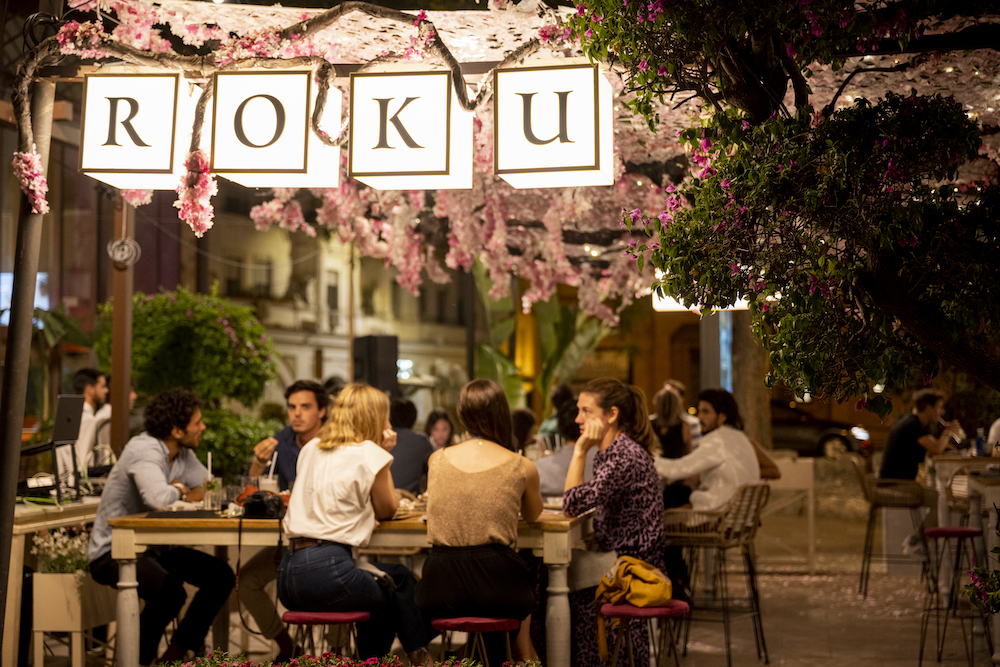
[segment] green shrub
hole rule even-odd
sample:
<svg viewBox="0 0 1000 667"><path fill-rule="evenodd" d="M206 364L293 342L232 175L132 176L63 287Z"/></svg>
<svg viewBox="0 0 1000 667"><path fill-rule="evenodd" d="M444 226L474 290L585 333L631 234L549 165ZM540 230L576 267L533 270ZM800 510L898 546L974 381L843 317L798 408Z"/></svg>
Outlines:
<svg viewBox="0 0 1000 667"><path fill-rule="evenodd" d="M207 409L202 412L206 428L201 437L201 442L197 452L200 460L204 463L210 450L213 455L213 473L222 478L224 484L238 483L241 475L248 464L255 444L267 437L272 436L284 426L280 421L262 419L248 415L236 415L229 411L220 409Z"/></svg>

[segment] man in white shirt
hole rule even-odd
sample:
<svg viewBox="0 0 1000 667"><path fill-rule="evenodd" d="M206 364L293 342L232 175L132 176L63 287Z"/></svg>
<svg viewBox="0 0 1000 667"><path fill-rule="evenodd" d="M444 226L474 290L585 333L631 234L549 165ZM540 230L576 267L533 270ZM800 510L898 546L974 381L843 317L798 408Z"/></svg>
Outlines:
<svg viewBox="0 0 1000 667"><path fill-rule="evenodd" d="M84 404L77 441L73 447L66 446L58 448L57 453L60 477L65 478L72 475L73 467L72 455L76 457L77 468L82 474L90 466L110 464L110 458L107 452L94 452L97 425L110 418L111 407L107 404L108 388L106 376L97 369L83 368L76 372L73 379L73 392L84 397Z"/></svg>
<svg viewBox="0 0 1000 667"><path fill-rule="evenodd" d="M707 389L698 395L698 418L703 431L700 445L690 453L678 459L655 458L654 464L660 477L668 483L699 475L699 486L690 493L690 505L694 511L715 511L723 509L740 486L760 482L760 465L753 445L742 432L743 423L734 397L725 389ZM690 599L689 574L679 546L667 546L664 555L665 565L679 599ZM714 581L708 580L705 588L714 589Z"/></svg>
<svg viewBox="0 0 1000 667"><path fill-rule="evenodd" d="M722 389L709 389L699 393L698 414L703 436L699 446L689 454L678 459L668 459L657 457L655 464L659 476L668 483L689 478L694 475L700 475L700 484L690 495L690 503L694 510L713 511L723 509L737 489L742 485L760 482L760 467L753 445L741 431L743 424L735 399L729 392Z"/></svg>

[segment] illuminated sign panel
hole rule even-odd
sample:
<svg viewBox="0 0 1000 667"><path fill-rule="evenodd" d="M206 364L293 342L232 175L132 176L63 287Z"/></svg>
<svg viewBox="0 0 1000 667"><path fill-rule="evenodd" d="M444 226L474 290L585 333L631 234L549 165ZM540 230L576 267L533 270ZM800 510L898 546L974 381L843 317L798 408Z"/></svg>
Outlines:
<svg viewBox="0 0 1000 667"><path fill-rule="evenodd" d="M512 186L518 188L593 186L612 184L613 130L611 85L595 65L552 64L496 71L494 96L495 172Z"/></svg>
<svg viewBox="0 0 1000 667"><path fill-rule="evenodd" d="M83 114L81 130L80 171L98 180L122 189L175 189L179 182L185 150L185 138L189 138L193 115L194 98L189 95L191 86L181 82L179 73L165 74L89 74L85 76Z"/></svg>
<svg viewBox="0 0 1000 667"><path fill-rule="evenodd" d="M339 183L339 148L326 145L310 130L310 119L317 92L312 84L312 71L248 71L220 72L215 75L212 145L212 169L220 175L249 187L336 187ZM336 136L340 122L341 94L335 89L330 89L321 129Z"/></svg>
<svg viewBox="0 0 1000 667"><path fill-rule="evenodd" d="M466 189L472 187L472 154L473 114L462 110L454 94L450 71L408 72L358 72L351 77L349 157L349 172L352 177L377 189Z"/></svg>

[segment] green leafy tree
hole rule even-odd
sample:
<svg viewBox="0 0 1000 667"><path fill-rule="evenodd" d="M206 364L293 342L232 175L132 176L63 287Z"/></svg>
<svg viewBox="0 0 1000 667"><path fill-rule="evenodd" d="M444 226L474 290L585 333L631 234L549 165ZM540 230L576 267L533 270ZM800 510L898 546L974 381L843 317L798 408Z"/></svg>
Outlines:
<svg viewBox="0 0 1000 667"><path fill-rule="evenodd" d="M232 399L250 407L262 397L267 382L276 377L274 347L254 313L252 307L240 305L219 296L215 286L210 295L198 294L181 287L175 292L162 292L156 295L135 294L133 308L132 375L136 390L146 394L155 394L179 386L195 391L209 408L218 408L223 397ZM110 326L104 325L95 345L103 370L110 368L111 337ZM110 304L102 311L102 318L110 322L112 308Z"/></svg>
<svg viewBox="0 0 1000 667"><path fill-rule="evenodd" d="M668 188L661 211L623 211L626 224L651 236L630 250L640 266L648 258L663 274L653 288L704 307L726 307L742 297L749 301L755 331L770 353L773 374L794 390L839 399L861 395L859 404L884 415L891 407L874 386L891 390L928 382L943 366L952 365L1000 389L999 276L992 265L998 252L998 188L979 182L960 189L949 184L960 167L977 158L982 130L955 101L939 95L890 94L835 111L836 99L854 73L842 75L840 90L820 113L811 108L809 80L820 66L833 77L849 57L869 52L916 53L911 60L878 71L904 70L926 56L920 52L999 47L1000 24L984 20L957 33L923 34L937 21L960 15L979 16L989 8L983 3L912 0L851 6L829 0L748 5L735 1L673 0L584 0L569 25L591 57L614 62L630 73L631 106L655 128L664 96L688 92L702 99L709 114L680 135L689 146L693 174L680 188ZM796 106L788 110L783 102L790 83Z"/></svg>

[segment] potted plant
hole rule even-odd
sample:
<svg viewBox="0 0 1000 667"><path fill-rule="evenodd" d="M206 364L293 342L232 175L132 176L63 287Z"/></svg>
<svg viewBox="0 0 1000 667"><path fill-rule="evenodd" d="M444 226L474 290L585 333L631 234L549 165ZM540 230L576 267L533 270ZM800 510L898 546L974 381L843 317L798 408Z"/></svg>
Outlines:
<svg viewBox="0 0 1000 667"><path fill-rule="evenodd" d="M37 557L37 570L33 577L33 625L36 647L41 646L41 634L45 632L73 632L73 648L82 647L82 632L115 621L116 591L111 587L99 584L92 579L88 570L88 555L89 531L83 530L74 533L61 528L50 532L37 534L33 539L32 554Z"/></svg>
<svg viewBox="0 0 1000 667"><path fill-rule="evenodd" d="M976 564L968 571L972 582L966 585L964 593L970 600L972 604L984 613L993 614L1000 612L1000 570L993 569ZM995 555L1000 554L1000 548L994 548L991 553Z"/></svg>

